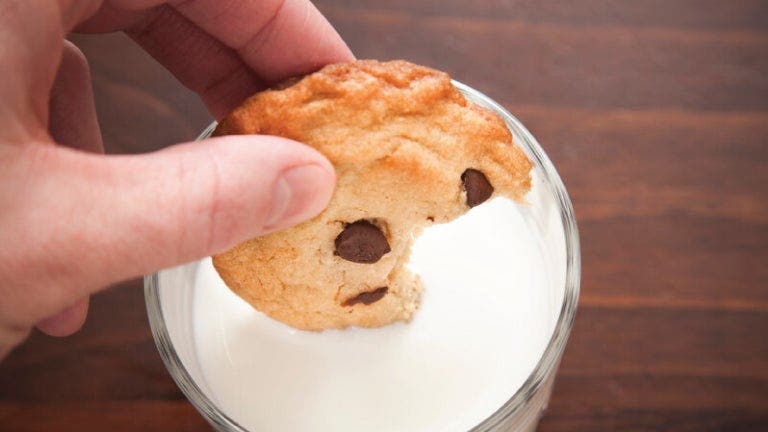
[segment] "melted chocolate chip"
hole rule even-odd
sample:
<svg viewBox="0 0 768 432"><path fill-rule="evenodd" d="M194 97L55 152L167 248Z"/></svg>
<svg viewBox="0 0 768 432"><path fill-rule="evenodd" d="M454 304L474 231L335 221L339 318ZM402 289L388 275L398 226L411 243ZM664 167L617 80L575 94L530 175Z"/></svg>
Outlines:
<svg viewBox="0 0 768 432"><path fill-rule="evenodd" d="M384 287L377 288L371 291L361 293L356 296L349 299L343 302L343 306L352 306L361 303L365 305L369 305L378 301L384 297L388 291L388 287L384 286Z"/></svg>
<svg viewBox="0 0 768 432"><path fill-rule="evenodd" d="M346 260L358 263L374 263L391 250L386 238L380 229L375 225L364 220L360 220L346 226L342 232L335 238L335 254Z"/></svg>
<svg viewBox="0 0 768 432"><path fill-rule="evenodd" d="M461 174L461 180L466 193L466 204L470 207L474 207L482 203L491 197L494 189L484 174L480 171L472 168L468 168Z"/></svg>

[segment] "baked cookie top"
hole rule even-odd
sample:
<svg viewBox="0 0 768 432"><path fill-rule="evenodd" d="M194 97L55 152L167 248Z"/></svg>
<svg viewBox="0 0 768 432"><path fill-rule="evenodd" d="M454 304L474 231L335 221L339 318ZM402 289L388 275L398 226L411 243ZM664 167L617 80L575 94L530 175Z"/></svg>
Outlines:
<svg viewBox="0 0 768 432"><path fill-rule="evenodd" d="M422 287L418 277L405 269L413 239L428 225L448 222L494 195L503 195L519 201L530 188L530 163L523 151L513 144L510 131L500 117L467 101L452 85L448 74L406 62L363 60L326 66L317 72L254 95L228 115L217 128L214 135L249 134L277 135L302 142L322 152L336 168L337 187L328 207L318 216L295 227L247 241L213 258L214 266L230 289L259 310L276 319L299 329L316 330L351 326L376 327L411 318L416 309Z"/></svg>

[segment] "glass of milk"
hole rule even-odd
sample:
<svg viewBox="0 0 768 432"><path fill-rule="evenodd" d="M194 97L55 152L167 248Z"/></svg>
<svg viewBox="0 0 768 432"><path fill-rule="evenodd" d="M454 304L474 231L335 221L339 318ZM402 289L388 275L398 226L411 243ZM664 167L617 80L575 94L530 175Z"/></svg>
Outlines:
<svg viewBox="0 0 768 432"><path fill-rule="evenodd" d="M521 204L499 197L482 204L450 223L427 228L414 244L408 268L419 274L425 286L419 310L410 323L399 323L376 329L327 330L322 332L299 331L264 316L231 292L219 278L208 259L161 271L145 277L145 293L150 323L159 352L176 383L202 415L219 431L431 431L533 431L547 404L556 372L575 316L580 282L579 238L570 200L557 172L536 140L514 116L488 97L462 83L453 83L469 100L493 111L505 120L515 140L533 162L532 188ZM216 125L211 125L199 138L208 137Z"/></svg>

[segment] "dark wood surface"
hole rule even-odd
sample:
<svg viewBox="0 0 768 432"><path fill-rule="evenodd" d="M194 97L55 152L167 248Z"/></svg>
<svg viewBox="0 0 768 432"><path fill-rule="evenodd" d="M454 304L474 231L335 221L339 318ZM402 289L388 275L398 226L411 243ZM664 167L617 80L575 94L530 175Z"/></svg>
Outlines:
<svg viewBox="0 0 768 432"><path fill-rule="evenodd" d="M561 173L574 203L582 238L583 272L580 309L541 431L768 431L768 3L764 0L630 0L528 1L325 0L317 2L360 58L405 58L451 72L455 77L491 95L519 117L538 138ZM128 431L208 431L208 426L178 391L156 353L147 322L140 281L130 281L94 297L86 327L74 337L58 340L35 334L0 366L0 431L93 430ZM211 120L200 102L122 35L73 37L92 63L97 106L106 144L112 152L146 151L192 138Z"/></svg>

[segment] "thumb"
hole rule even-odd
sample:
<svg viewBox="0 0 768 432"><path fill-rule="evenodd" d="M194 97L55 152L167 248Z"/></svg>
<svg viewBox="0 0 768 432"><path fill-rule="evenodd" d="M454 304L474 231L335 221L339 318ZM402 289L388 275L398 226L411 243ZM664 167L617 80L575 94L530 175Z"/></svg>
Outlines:
<svg viewBox="0 0 768 432"><path fill-rule="evenodd" d="M283 138L268 136L228 136L175 146L149 155L95 158L94 170L81 178L83 189L95 205L92 222L102 221L101 228L88 230L91 222L81 228L92 236L87 243L118 259L102 265L110 271L104 277L110 279L142 274L223 251L248 238L262 235L297 224L318 214L329 203L335 180L333 167L320 153L302 144Z"/></svg>
<svg viewBox="0 0 768 432"><path fill-rule="evenodd" d="M43 162L23 200L27 210L20 219L28 229L17 227L16 232L25 233L24 243L31 246L28 253L18 253L14 258L20 268L37 268L38 281L17 281L26 288L27 317L34 315L41 319L105 285L220 252L247 238L266 234L295 224L319 213L329 202L334 184L334 169L320 153L304 145L287 139L269 136L225 136L198 142L177 145L154 153L137 156L107 156L85 153L62 147L39 146L35 160ZM16 311L23 314L26 308L20 307Z"/></svg>

